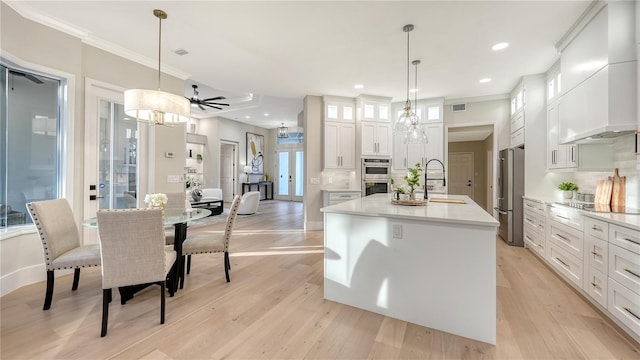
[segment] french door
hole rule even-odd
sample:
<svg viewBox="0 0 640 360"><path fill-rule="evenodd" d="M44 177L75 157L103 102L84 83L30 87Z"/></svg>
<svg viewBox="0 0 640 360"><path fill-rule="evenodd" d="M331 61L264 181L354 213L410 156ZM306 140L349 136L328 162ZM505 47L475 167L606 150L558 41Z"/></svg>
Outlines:
<svg viewBox="0 0 640 360"><path fill-rule="evenodd" d="M275 198L279 200L294 201L302 202L304 191L304 152L299 149L294 150L277 150L277 176L275 185L277 190Z"/></svg>

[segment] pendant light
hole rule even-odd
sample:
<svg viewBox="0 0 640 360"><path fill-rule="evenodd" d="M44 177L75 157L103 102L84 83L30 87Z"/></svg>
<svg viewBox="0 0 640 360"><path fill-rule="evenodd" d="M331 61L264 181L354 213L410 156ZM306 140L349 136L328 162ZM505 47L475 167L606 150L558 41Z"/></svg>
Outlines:
<svg viewBox="0 0 640 360"><path fill-rule="evenodd" d="M282 126L277 128L277 137L280 138L287 138L288 136L288 128L284 126L284 123L280 123L282 124Z"/></svg>
<svg viewBox="0 0 640 360"><path fill-rule="evenodd" d="M189 100L182 96L161 91L160 85L161 81L161 26L162 20L167 18L167 13L162 10L155 9L152 14L159 19L158 56L158 86L157 90L143 89L132 89L125 91L124 108L127 115L134 117L139 121L148 123L154 125L172 125L176 123L184 123L190 120L190 104Z"/></svg>
<svg viewBox="0 0 640 360"><path fill-rule="evenodd" d="M424 125L420 123L420 119L417 115L411 120L410 129L405 136L404 142L405 144L412 143L421 143L425 144L429 142L426 134L424 130ZM417 75L417 67L420 63L420 60L415 60L411 63L415 66L415 76L414 99L414 106L417 111L417 94L418 90L417 83L418 76Z"/></svg>
<svg viewBox="0 0 640 360"><path fill-rule="evenodd" d="M409 51L410 49L409 34L414 28L413 24L408 24L403 27L403 31L407 33L407 97L404 109L402 113L398 119L395 123L393 128L394 132L399 133L405 132L411 130L411 124L419 120L416 115L411 106L411 102L409 98L409 73L410 65L409 61L410 55Z"/></svg>

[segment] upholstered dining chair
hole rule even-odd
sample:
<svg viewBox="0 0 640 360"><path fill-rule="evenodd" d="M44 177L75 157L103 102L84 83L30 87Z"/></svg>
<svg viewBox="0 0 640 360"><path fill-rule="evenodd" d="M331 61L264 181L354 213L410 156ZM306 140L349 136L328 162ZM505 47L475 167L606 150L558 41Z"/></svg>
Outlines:
<svg viewBox="0 0 640 360"><path fill-rule="evenodd" d="M207 253L224 253L224 264L226 281L230 283L229 269L230 271L229 250L229 243L237 215L241 199L239 195L236 195L231 205L230 211L226 221L225 229L224 233L202 234L187 237L183 244L182 251L183 255L188 257L186 269L187 274L190 273L191 255ZM184 281L184 275L181 280Z"/></svg>
<svg viewBox="0 0 640 360"><path fill-rule="evenodd" d="M26 204L34 224L38 232L43 245L47 276L46 290L43 310L50 309L52 301L54 285L54 271L64 269L74 269L74 275L72 291L77 290L80 274L80 269L84 267L101 266L100 250L98 244L81 246L79 232L70 205L66 199L55 199L36 202L31 202Z"/></svg>
<svg viewBox="0 0 640 360"><path fill-rule="evenodd" d="M100 237L100 246L102 258L102 274L103 304L101 338L106 335L108 322L108 310L112 297L112 288L154 283L161 286L161 308L160 323L164 325L165 313L165 292L167 276L173 267L174 273L170 276L175 276L175 263L177 256L175 251L164 244L163 209L124 209L122 210L102 210L97 213L98 228Z"/></svg>
<svg viewBox="0 0 640 360"><path fill-rule="evenodd" d="M185 192L181 192L177 193L167 193L168 200L165 206L167 208L184 208L191 207L190 203L187 198ZM170 226L165 228L165 241L166 245L173 245L175 241L175 234L174 227Z"/></svg>

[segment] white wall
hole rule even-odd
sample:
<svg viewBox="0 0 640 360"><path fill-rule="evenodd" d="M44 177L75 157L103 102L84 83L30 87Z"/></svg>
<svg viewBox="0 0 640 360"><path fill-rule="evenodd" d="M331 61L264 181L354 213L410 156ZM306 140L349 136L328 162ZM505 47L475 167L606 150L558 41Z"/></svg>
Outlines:
<svg viewBox="0 0 640 360"><path fill-rule="evenodd" d="M305 179L304 206L304 222L305 230L322 230L323 214L319 211L323 203L321 188L321 184L311 184L310 180L313 178L321 179L323 166L323 149L322 97L307 95L304 100L303 121L306 136L304 143L305 162L304 167ZM317 134L315 137L309 134Z"/></svg>
<svg viewBox="0 0 640 360"><path fill-rule="evenodd" d="M472 125L495 123L495 128L494 139L497 143L497 149L499 150L510 147L510 141L509 102L508 95L504 95L502 98L493 100L471 99L466 100L462 99L454 100L446 100L444 108L444 123L445 127L474 126ZM461 103L463 102L467 103L466 111L456 112L451 111L450 103Z"/></svg>

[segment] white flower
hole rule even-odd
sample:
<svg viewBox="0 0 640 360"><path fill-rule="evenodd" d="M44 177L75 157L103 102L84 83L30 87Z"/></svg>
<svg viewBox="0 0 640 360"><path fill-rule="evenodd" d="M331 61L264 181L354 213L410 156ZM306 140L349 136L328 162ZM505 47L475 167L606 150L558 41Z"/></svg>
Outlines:
<svg viewBox="0 0 640 360"><path fill-rule="evenodd" d="M163 206L168 202L168 198L166 194L162 193L157 193L153 194L147 194L145 197L144 202L154 207Z"/></svg>

